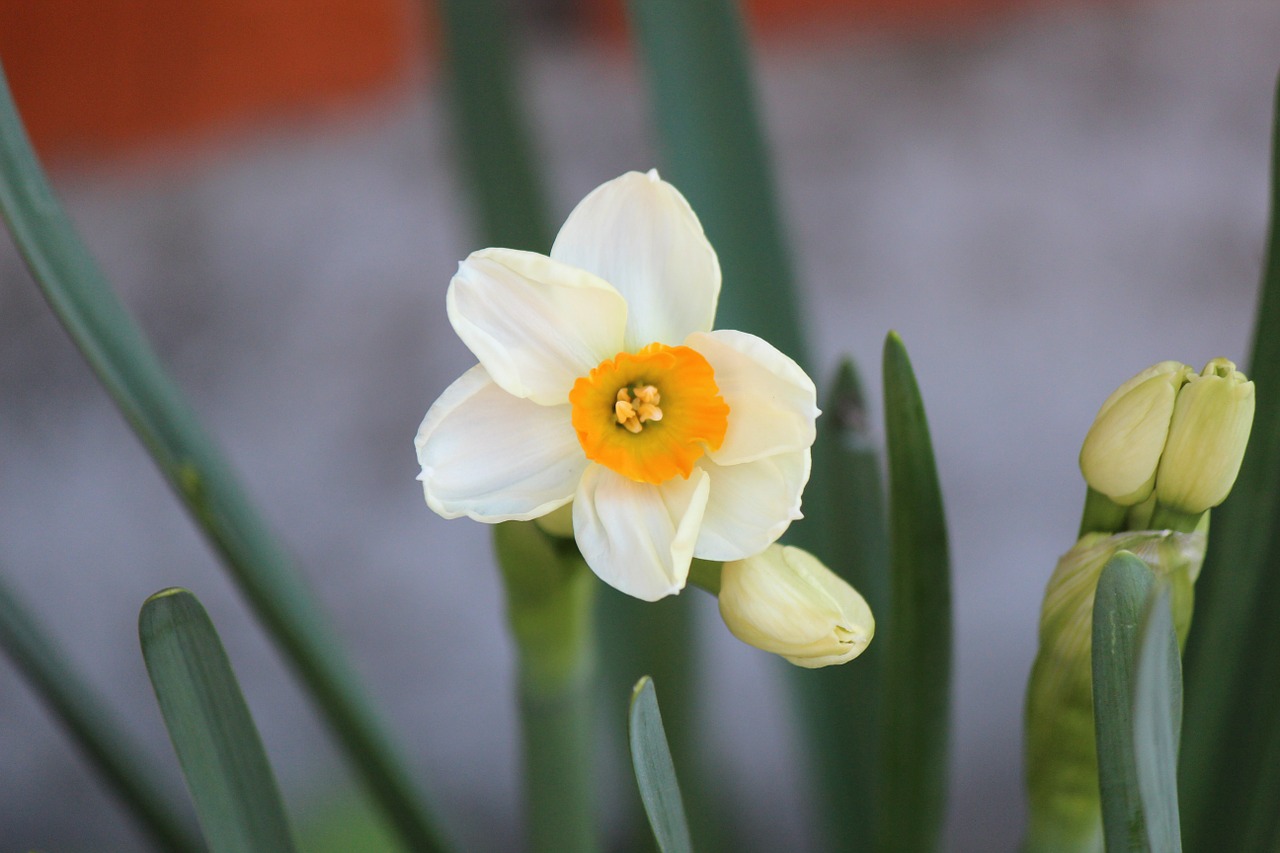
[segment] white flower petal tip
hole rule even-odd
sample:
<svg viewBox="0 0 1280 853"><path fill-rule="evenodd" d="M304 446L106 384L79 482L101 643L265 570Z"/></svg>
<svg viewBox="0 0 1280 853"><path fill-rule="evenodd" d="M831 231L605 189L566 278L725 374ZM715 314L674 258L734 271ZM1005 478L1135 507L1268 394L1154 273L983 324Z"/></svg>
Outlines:
<svg viewBox="0 0 1280 853"><path fill-rule="evenodd" d="M569 406L542 406L510 395L494 382L482 366L474 367L453 383L429 410L414 440L426 500L431 509L447 519L465 516L484 522L531 520L569 503L587 465L569 422Z"/></svg>
<svg viewBox="0 0 1280 853"><path fill-rule="evenodd" d="M817 668L848 662L862 653L874 637L874 617L861 595L808 552L789 546L773 545L763 552L748 559L724 563L718 606L728 629L742 642L781 656L789 662L805 668Z"/></svg>
<svg viewBox="0 0 1280 853"><path fill-rule="evenodd" d="M688 479L677 477L660 485L634 482L600 465L588 466L573 502L573 524L576 541L589 567L605 582L627 595L652 602L681 591L685 586L709 492L710 480L706 473L696 468Z"/></svg>
<svg viewBox="0 0 1280 853"><path fill-rule="evenodd" d="M613 285L624 296L629 307L624 347L632 352L653 342L677 345L691 332L711 330L721 285L721 272L717 257L691 207L678 190L651 170L648 174L629 172L596 188L574 208L558 234L551 251L551 257L590 272Z"/></svg>

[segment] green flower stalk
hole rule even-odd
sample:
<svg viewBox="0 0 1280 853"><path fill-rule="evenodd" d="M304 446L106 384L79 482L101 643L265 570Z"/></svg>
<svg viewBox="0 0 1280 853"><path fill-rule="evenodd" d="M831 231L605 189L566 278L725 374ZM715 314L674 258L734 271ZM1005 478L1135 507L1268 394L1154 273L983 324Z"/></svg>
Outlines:
<svg viewBox="0 0 1280 853"><path fill-rule="evenodd" d="M1026 776L1030 802L1030 822L1026 853L1066 853L1102 850L1102 832L1093 711L1092 678L1092 615L1095 591L1104 565L1120 551L1131 551L1170 584L1175 627L1181 646L1190 627L1194 584L1204 558L1207 532L1202 530L1189 534L1170 531L1148 531L1085 535L1060 559L1047 587L1041 613L1038 653L1032 669L1026 704Z"/></svg>
<svg viewBox="0 0 1280 853"><path fill-rule="evenodd" d="M811 554L797 547L774 545L755 557L726 563L720 576L719 609L726 626L740 641L781 656L791 663L809 669L848 662L862 653L874 636L874 618L863 596Z"/></svg>
<svg viewBox="0 0 1280 853"><path fill-rule="evenodd" d="M1031 674L1026 705L1027 777L1031 809L1027 853L1100 851L1103 843L1092 693L1092 615L1094 596L1103 567L1120 551L1133 552L1170 586L1174 625L1181 648L1189 629L1193 606L1193 588L1207 549L1208 511L1226 498L1239 471L1255 412L1254 386L1230 361L1222 358L1211 360L1200 373L1178 361L1156 363L1124 383L1104 402L1082 445L1080 467L1089 488L1079 542L1060 559L1047 587L1041 614L1038 653Z"/></svg>

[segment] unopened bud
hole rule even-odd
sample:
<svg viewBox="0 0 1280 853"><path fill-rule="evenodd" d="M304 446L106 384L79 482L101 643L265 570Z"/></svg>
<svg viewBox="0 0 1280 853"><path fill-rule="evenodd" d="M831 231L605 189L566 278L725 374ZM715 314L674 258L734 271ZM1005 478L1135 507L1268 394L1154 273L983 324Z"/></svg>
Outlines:
<svg viewBox="0 0 1280 853"><path fill-rule="evenodd" d="M1080 467L1089 486L1121 506L1131 506L1146 500L1154 489L1158 467L1166 444L1179 390L1194 374L1192 368L1177 361L1165 361L1148 368L1121 385L1103 404L1083 443L1080 455Z"/></svg>
<svg viewBox="0 0 1280 853"><path fill-rule="evenodd" d="M858 592L809 553L796 547L775 544L754 558L724 563L719 594L719 610L731 633L741 641L780 656L801 667L815 668L844 663L861 654L874 635L874 620L868 605Z"/></svg>
<svg viewBox="0 0 1280 853"><path fill-rule="evenodd" d="M1178 393L1167 440L1156 480L1156 496L1160 504L1188 514L1201 513L1221 503L1228 495L1238 474L1251 430L1255 408L1255 386L1227 359L1214 359Z"/></svg>

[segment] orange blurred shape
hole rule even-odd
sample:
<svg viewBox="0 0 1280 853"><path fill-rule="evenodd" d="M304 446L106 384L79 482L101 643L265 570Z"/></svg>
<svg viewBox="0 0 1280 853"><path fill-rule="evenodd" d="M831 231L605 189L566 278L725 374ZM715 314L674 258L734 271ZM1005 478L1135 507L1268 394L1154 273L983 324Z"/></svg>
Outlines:
<svg viewBox="0 0 1280 853"><path fill-rule="evenodd" d="M0 0L0 57L16 101L36 146L46 157L99 157L123 152L155 139L192 138L255 118L324 107L404 76L418 43L418 23L407 0Z"/></svg>

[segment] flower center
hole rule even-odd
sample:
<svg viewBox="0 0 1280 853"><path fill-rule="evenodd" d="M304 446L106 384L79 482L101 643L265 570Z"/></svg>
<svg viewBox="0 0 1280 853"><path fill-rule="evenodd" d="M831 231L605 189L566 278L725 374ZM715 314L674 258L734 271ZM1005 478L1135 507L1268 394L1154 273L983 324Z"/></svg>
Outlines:
<svg viewBox="0 0 1280 853"><path fill-rule="evenodd" d="M587 457L633 480L658 484L678 475L689 477L696 461L709 451L718 449L724 440L729 410L715 382L713 369L703 356L686 346L673 347L654 343L633 354L625 352L606 360L576 382L569 396L572 423Z"/></svg>

